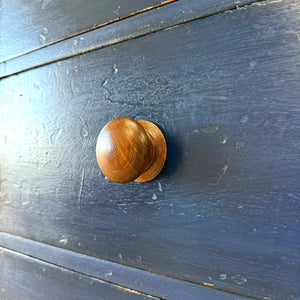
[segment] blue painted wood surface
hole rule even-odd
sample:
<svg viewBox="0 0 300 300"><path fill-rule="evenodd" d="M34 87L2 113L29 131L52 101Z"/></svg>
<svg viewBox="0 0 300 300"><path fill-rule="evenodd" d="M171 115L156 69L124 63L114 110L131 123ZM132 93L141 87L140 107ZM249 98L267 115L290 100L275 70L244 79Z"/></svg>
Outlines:
<svg viewBox="0 0 300 300"><path fill-rule="evenodd" d="M300 92L299 77L299 4L294 1L266 1L192 22L115 45L9 77L0 81L1 107L1 181L0 230L104 259L240 294L261 298L292 299L300 296L299 287L299 148L300 136L299 100ZM117 185L106 180L98 168L95 156L95 143L99 131L108 120L121 115L154 121L164 130L168 141L168 159L164 171L155 181L145 184Z"/></svg>

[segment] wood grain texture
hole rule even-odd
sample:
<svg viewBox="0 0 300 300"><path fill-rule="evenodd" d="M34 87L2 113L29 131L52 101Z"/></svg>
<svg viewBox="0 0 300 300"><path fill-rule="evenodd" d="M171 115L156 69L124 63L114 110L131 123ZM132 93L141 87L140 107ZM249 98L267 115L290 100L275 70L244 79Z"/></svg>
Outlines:
<svg viewBox="0 0 300 300"><path fill-rule="evenodd" d="M131 17L82 34L82 35L71 37L60 42L51 45L15 58L0 64L0 78L4 77L47 64L63 60L78 55L82 54L119 43L151 33L155 32L193 20L209 16L235 8L237 6L244 6L256 0L180 0L168 5L161 6L155 9L138 14ZM13 46L19 41L12 39Z"/></svg>
<svg viewBox="0 0 300 300"><path fill-rule="evenodd" d="M165 139L157 126L148 121L137 121L128 117L119 117L110 121L104 126L99 135L97 140L96 151L97 160L100 168L105 176L112 181L119 183L128 183L135 180L141 182L149 181L155 178L161 170L165 163L167 150Z"/></svg>
<svg viewBox="0 0 300 300"><path fill-rule="evenodd" d="M291 299L299 297L299 197L299 134L300 130L299 105L300 88L299 83L299 3L294 1L267 1L166 30L7 78L0 81L1 147L1 177L0 230L101 258L182 279L258 298ZM162 126L168 143L168 157L165 169L157 179L145 185L134 182L127 185L117 185L107 180L100 174L94 151L99 129L112 118L125 114L136 119L148 119Z"/></svg>
<svg viewBox="0 0 300 300"><path fill-rule="evenodd" d="M123 300L140 299L160 299L152 296L143 294L136 291L101 280L41 261L0 247L0 260L1 264L0 275L0 298L10 300L21 299L25 300L48 299L90 299L105 300L118 299Z"/></svg>
<svg viewBox="0 0 300 300"><path fill-rule="evenodd" d="M154 158L152 163L147 170L143 172L139 177L134 180L137 182L147 182L152 180L157 177L162 170L165 164L167 155L167 147L165 138L163 134L159 128L153 123L149 121L141 120L137 122L142 125L151 140L154 146Z"/></svg>
<svg viewBox="0 0 300 300"><path fill-rule="evenodd" d="M12 235L6 233L0 232L0 247L31 257L43 262L47 262L52 264L93 278L112 283L116 286L126 287L130 290L136 291L142 294L151 295L161 299L184 300L197 300L201 299L212 300L245 300L250 298L248 298L221 291L189 282L171 278L150 272L116 263L85 255L72 251L37 242ZM19 269L23 263L19 263Z"/></svg>
<svg viewBox="0 0 300 300"><path fill-rule="evenodd" d="M3 0L0 4L0 62L5 61L12 58L38 49L75 35L95 29L127 17L153 8L171 1L149 0L126 0L126 3L116 0L102 1L84 0L68 0L64 1L50 0L27 1L17 0ZM73 48L77 46L74 41ZM81 43L82 39L75 42Z"/></svg>

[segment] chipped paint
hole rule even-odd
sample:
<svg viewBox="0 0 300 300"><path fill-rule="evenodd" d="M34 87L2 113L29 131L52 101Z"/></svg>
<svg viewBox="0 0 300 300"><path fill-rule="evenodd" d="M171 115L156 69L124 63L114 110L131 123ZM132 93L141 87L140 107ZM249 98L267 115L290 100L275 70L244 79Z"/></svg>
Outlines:
<svg viewBox="0 0 300 300"><path fill-rule="evenodd" d="M128 288L123 287L118 285L116 285L117 288L122 290L123 291L129 292L137 295L145 295L149 298L154 299L159 299L159 298L152 296L148 294L142 293L138 291Z"/></svg>
<svg viewBox="0 0 300 300"><path fill-rule="evenodd" d="M205 124L201 127L201 131L207 134L209 134L217 132L219 129L219 127L213 124Z"/></svg>
<svg viewBox="0 0 300 300"><path fill-rule="evenodd" d="M68 238L67 240L66 236L63 235L61 239L60 238L59 243L66 245L68 242Z"/></svg>
<svg viewBox="0 0 300 300"><path fill-rule="evenodd" d="M203 285L209 287L214 287L214 284L203 282Z"/></svg>
<svg viewBox="0 0 300 300"><path fill-rule="evenodd" d="M177 27L179 27L183 25L181 24L178 24L171 26L164 29L163 30L165 31L176 28Z"/></svg>
<svg viewBox="0 0 300 300"><path fill-rule="evenodd" d="M136 15L153 9L158 8L162 6L173 2L177 0L168 0L161 3L151 6L147 7L131 13L125 16L116 18L104 23L100 24L94 24L94 26L90 28L76 33L69 36L68 38L77 36L81 34L85 33L98 28L108 25L117 21L119 21L130 17ZM58 40L60 41L64 40L63 38L62 40Z"/></svg>

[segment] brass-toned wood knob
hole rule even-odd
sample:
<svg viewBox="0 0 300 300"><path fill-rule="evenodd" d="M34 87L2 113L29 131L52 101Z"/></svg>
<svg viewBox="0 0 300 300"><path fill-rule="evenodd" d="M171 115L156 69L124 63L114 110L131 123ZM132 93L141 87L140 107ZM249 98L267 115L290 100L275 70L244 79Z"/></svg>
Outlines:
<svg viewBox="0 0 300 300"><path fill-rule="evenodd" d="M132 181L145 182L152 180L159 174L165 164L167 153L167 145L163 134L157 126L151 122L143 120L137 121L128 117L119 117L112 120L105 125L101 131L98 137L96 149L96 154L98 163L101 170L106 177L112 181L119 183L127 183Z"/></svg>

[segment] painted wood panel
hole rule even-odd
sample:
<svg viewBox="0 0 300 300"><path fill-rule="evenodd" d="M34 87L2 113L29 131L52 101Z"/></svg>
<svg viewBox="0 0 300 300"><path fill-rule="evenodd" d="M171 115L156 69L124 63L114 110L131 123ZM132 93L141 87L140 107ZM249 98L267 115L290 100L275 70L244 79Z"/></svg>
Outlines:
<svg viewBox="0 0 300 300"><path fill-rule="evenodd" d="M22 264L22 260L26 260L26 256L28 257L35 258L35 265L47 263L63 269L71 270L76 273L100 280L100 282L109 283L113 286L126 289L136 294L151 295L160 299L184 300L188 299L193 300L205 299L210 300L245 300L250 298L244 297L197 284L160 275L152 272L148 272L143 270L89 256L72 251L31 240L1 232L0 233L0 249L12 250L15 257L23 253L23 258L18 265L19 267L13 273L18 271ZM10 271L6 273L6 268L14 268L14 264L9 262L8 267L0 269L0 276L2 285L11 281L12 276ZM20 275L18 282L13 284L17 286L23 284L24 280ZM72 295L72 291L66 292ZM88 295L88 286L86 292ZM73 293L76 295L76 289ZM6 295L11 292L7 291ZM28 280L30 283L30 275Z"/></svg>
<svg viewBox="0 0 300 300"><path fill-rule="evenodd" d="M235 8L236 5L243 6L255 1L255 0L181 0L168 5L161 6L142 13L133 15L129 18L123 19L118 22L113 22L105 26L84 32L78 35L72 36L57 43L52 44L47 47L39 48L39 51L33 51L1 63L0 64L0 78L38 67L43 65L62 60L112 45L155 32L193 20L203 18ZM20 42L14 36L10 35L9 41L13 46L17 46ZM57 30L53 32L59 32L59 23L56 23ZM4 33L7 25L3 24L2 30ZM87 19L93 19L93 15L89 15ZM77 27L75 23L73 27Z"/></svg>
<svg viewBox="0 0 300 300"><path fill-rule="evenodd" d="M292 1L266 1L186 24L6 78L0 81L1 100L1 179L0 230L112 261L233 292L260 298L291 299L299 297L299 132L300 127L299 108L300 87L299 82L299 3ZM99 171L95 156L96 138L103 124L120 114L156 122L166 134L168 145L167 165L158 179L146 184L119 185L109 182Z"/></svg>
<svg viewBox="0 0 300 300"><path fill-rule="evenodd" d="M0 298L10 300L21 299L25 300L48 299L87 299L108 300L115 299L125 300L137 299L135 300L160 299L144 294L116 285L66 269L52 265L47 263L0 247L0 260L1 264L0 275Z"/></svg>
<svg viewBox="0 0 300 300"><path fill-rule="evenodd" d="M86 32L105 25L159 6L172 1L148 0L125 0L127 2L115 0L104 1L84 0L66 0L62 1L52 0L39 0L35 1L21 0L2 0L0 3L0 61L4 61L23 54L46 46L83 32ZM79 39L78 43L82 42Z"/></svg>

